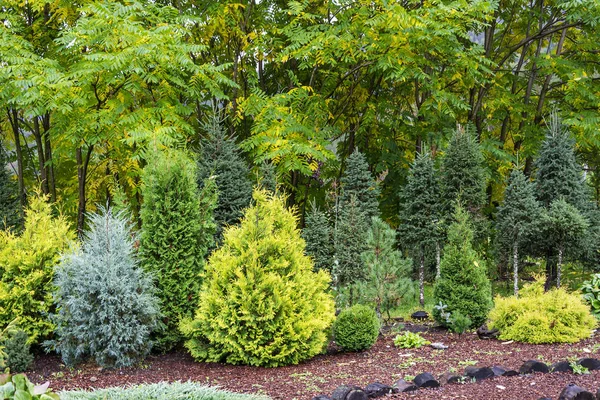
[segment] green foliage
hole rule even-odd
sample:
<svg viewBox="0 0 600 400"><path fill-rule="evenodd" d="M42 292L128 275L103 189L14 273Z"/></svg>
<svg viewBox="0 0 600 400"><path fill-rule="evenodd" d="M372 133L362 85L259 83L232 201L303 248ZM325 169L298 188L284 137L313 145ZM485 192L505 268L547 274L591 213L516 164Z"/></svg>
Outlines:
<svg viewBox="0 0 600 400"><path fill-rule="evenodd" d="M23 232L17 235L9 231L0 231L0 326L6 325L15 318L19 318L19 327L26 332L31 343L38 343L40 339L45 339L53 332L54 326L46 316L52 309L51 285L54 274L53 267L59 263L60 255L68 252L75 244L75 236L69 225L63 216L53 217L52 207L40 196L32 196L25 214L25 223Z"/></svg>
<svg viewBox="0 0 600 400"><path fill-rule="evenodd" d="M448 229L448 243L444 249L444 254L441 261L441 275L435 285L434 294L435 302L447 305L447 312L453 314L458 312L472 320L471 327L479 327L486 319L488 313L492 306L491 286L483 263L472 245L473 234L471 229L467 212L461 207L457 205L455 213L455 221ZM443 325L447 326L447 321L441 316L439 308L433 311L434 319Z"/></svg>
<svg viewBox="0 0 600 400"><path fill-rule="evenodd" d="M27 334L23 331L18 329L3 335L0 339L0 347L3 347L6 355L6 365L10 371L18 373L23 372L29 368L33 361L33 356L30 351L30 347Z"/></svg>
<svg viewBox="0 0 600 400"><path fill-rule="evenodd" d="M153 347L149 336L157 328L160 315L158 299L150 275L139 267L134 253L135 240L124 214L113 215L111 211L101 208L100 213L89 215L89 229L83 238L81 249L75 253L64 256L56 270L54 284L56 288L53 296L58 310L51 318L56 325L56 339L48 344L62 356L63 363L71 367L88 357L93 357L99 366L108 368L132 366L144 358Z"/></svg>
<svg viewBox="0 0 600 400"><path fill-rule="evenodd" d="M21 374L14 375L4 374L0 376L0 395L2 399L11 400L59 400L59 396L51 391L49 388L49 381L41 385L35 385L29 381L25 375Z"/></svg>
<svg viewBox="0 0 600 400"><path fill-rule="evenodd" d="M366 157L356 149L346 160L346 167L341 178L341 190L340 203L339 207L343 208L348 207L354 198L361 212L369 219L374 216L379 216L379 206L378 199L380 191L376 182L372 177Z"/></svg>
<svg viewBox="0 0 600 400"><path fill-rule="evenodd" d="M379 333L380 323L375 311L373 308L363 305L357 304L348 309L343 310L337 317L334 323L333 328L334 338L337 345L341 347L344 351L361 351L371 348L377 340Z"/></svg>
<svg viewBox="0 0 600 400"><path fill-rule="evenodd" d="M573 362L570 362L570 365L574 374L577 375L583 375L590 374L590 373L589 369L580 364L575 361L571 361Z"/></svg>
<svg viewBox="0 0 600 400"><path fill-rule="evenodd" d="M144 202L141 211L142 229L140 241L140 258L142 267L154 276L166 329L156 335L157 347L166 352L182 340L177 326L181 319L191 317L197 304L205 256L213 242L214 228L212 211L215 199L215 185L209 182L200 194L196 181L196 169L193 162L183 155L175 152L166 152L162 154L156 154L151 162L144 170L143 179L144 184L143 191Z"/></svg>
<svg viewBox="0 0 600 400"><path fill-rule="evenodd" d="M588 227L588 223L584 216L579 212L577 208L568 203L562 198L552 202L548 211L542 215L541 223L545 237L549 238L561 248L565 248L567 244L575 244L583 235Z"/></svg>
<svg viewBox="0 0 600 400"><path fill-rule="evenodd" d="M366 278L367 274L367 270L361 258L361 254L368 249L367 244L368 221L365 214L361 210L355 197L352 197L349 203L344 206L340 211L336 229L334 233L335 262L333 271L336 283L339 287L343 287L352 285ZM357 299L351 293L350 298L350 305L352 305Z"/></svg>
<svg viewBox="0 0 600 400"><path fill-rule="evenodd" d="M0 371L4 371L5 368L7 368L7 361L8 357L5 346L4 346L3 342L9 338L9 336L17 332L16 326L18 319L12 321L0 331Z"/></svg>
<svg viewBox="0 0 600 400"><path fill-rule="evenodd" d="M270 400L265 396L233 393L228 391L202 385L197 382L183 382L146 384L124 388L119 387L89 391L69 391L60 393L61 400L155 400L159 399L164 400L174 400L178 399L195 400Z"/></svg>
<svg viewBox="0 0 600 400"><path fill-rule="evenodd" d="M401 348L418 348L427 345L431 343L425 339L418 333L414 333L407 331L401 335L397 335L394 339L394 346Z"/></svg>
<svg viewBox="0 0 600 400"><path fill-rule="evenodd" d="M6 228L10 228L14 229L19 227L22 223L22 214L17 193L18 193L17 186L7 168L7 158L5 154L5 150L0 141L0 229Z"/></svg>
<svg viewBox="0 0 600 400"><path fill-rule="evenodd" d="M401 253L396 248L396 233L388 224L377 217L372 217L371 226L366 239L367 250L361 254L361 258L367 270L367 275L365 281L360 283L360 292L362 300L374 305L378 316L387 315L387 321L391 320L391 311L397 307L402 299L410 297L414 292L414 284L411 279L412 267L411 260L403 258Z"/></svg>
<svg viewBox="0 0 600 400"><path fill-rule="evenodd" d="M584 282L581 288L582 294L583 292L583 297L590 307L593 315L598 319L600 319L600 274L594 274L590 280Z"/></svg>
<svg viewBox="0 0 600 400"><path fill-rule="evenodd" d="M323 269L331 273L333 265L333 258L332 231L327 214L323 211L313 202L310 210L306 216L305 227L302 231L302 237L306 242L306 252L312 259L316 270Z"/></svg>
<svg viewBox="0 0 600 400"><path fill-rule="evenodd" d="M242 157L234 137L228 136L226 130L219 122L216 116L212 116L203 126L207 136L202 140L199 161L199 186L203 187L204 180L212 176L216 176L216 184L218 191L218 200L214 213L214 217L217 224L217 236L220 241L224 227L238 223L242 216L244 209L250 204L252 193L252 185L249 177L250 169Z"/></svg>
<svg viewBox="0 0 600 400"><path fill-rule="evenodd" d="M463 315L460 311L456 311L451 315L450 320L449 328L451 331L460 335L467 331L473 324L471 319L467 316Z"/></svg>
<svg viewBox="0 0 600 400"><path fill-rule="evenodd" d="M498 296L495 300L495 306L489 315L491 328L499 329L501 339L537 344L548 343L574 343L590 336L597 323L581 296L576 293L570 293L562 288L556 288L544 293L543 282L539 279L535 282L525 286L522 290L519 298L511 297L503 298Z"/></svg>
<svg viewBox="0 0 600 400"><path fill-rule="evenodd" d="M311 259L304 254L305 244L297 227L297 218L292 211L285 208L284 199L259 189L254 192L254 204L247 208L240 225L226 228L222 246L211 255L207 265L198 308L194 319L187 319L180 324L182 333L188 338L186 346L194 358L201 361L272 367L298 363L320 353L327 341L327 331L334 319L334 303L327 290L330 278L327 272L321 270L314 273Z"/></svg>

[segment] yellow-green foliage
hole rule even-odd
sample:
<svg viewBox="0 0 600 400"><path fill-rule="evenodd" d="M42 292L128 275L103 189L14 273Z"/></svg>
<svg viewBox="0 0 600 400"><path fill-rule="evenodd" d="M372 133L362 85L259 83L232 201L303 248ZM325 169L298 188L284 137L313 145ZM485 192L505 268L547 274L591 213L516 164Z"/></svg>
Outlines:
<svg viewBox="0 0 600 400"><path fill-rule="evenodd" d="M330 278L326 271L313 272L313 262L304 252L305 244L297 227L297 218L294 213L286 209L283 199L258 189L253 196L255 204L247 209L240 225L230 227L225 231L223 245L212 254L206 267L199 308L193 320L184 320L180 326L183 333L188 339L186 346L194 358L203 361L273 367L290 364L296 364L321 352L328 341L328 329L334 319L334 303L331 295L327 292Z"/></svg>
<svg viewBox="0 0 600 400"><path fill-rule="evenodd" d="M21 235L16 235L9 231L0 231L0 326L4 326L16 318L19 318L19 327L28 334L30 343L34 343L48 336L54 329L46 316L52 304L51 286L54 266L59 262L60 254L74 245L76 236L63 216L53 217L51 207L43 197L32 197L25 218L25 228Z"/></svg>
<svg viewBox="0 0 600 400"><path fill-rule="evenodd" d="M596 320L579 294L568 292L562 288L543 292L543 281L539 280L526 286L521 290L519 298L511 297L503 298L498 296L495 300L495 306L489 316L491 322L490 326L499 330L503 340L512 340L536 344L549 343L573 343L590 336L592 330L596 325Z"/></svg>

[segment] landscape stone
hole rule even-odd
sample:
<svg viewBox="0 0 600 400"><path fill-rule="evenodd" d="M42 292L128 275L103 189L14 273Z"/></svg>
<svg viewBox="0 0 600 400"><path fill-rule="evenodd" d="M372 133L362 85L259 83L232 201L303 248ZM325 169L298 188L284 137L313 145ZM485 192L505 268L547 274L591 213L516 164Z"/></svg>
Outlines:
<svg viewBox="0 0 600 400"><path fill-rule="evenodd" d="M426 372L418 375L414 378L414 382L417 387L420 388L433 388L438 387L441 385L440 384L434 377L431 373Z"/></svg>
<svg viewBox="0 0 600 400"><path fill-rule="evenodd" d="M332 400L332 398L328 396L324 395L320 395L313 397L313 399L311 400Z"/></svg>
<svg viewBox="0 0 600 400"><path fill-rule="evenodd" d="M445 372L440 378L440 382L442 385L460 383L463 377L460 375L455 374L451 372Z"/></svg>
<svg viewBox="0 0 600 400"><path fill-rule="evenodd" d="M572 367L568 361L560 361L551 365L550 370L553 372L573 372L573 368Z"/></svg>
<svg viewBox="0 0 600 400"><path fill-rule="evenodd" d="M493 365L492 370L493 371L495 376L515 376L519 374L516 370L508 369L502 366L494 366Z"/></svg>
<svg viewBox="0 0 600 400"><path fill-rule="evenodd" d="M334 400L356 400L363 399L363 400L368 398L366 394L360 388L356 386L346 385L342 385L335 389L331 397ZM360 393L361 391L364 397L358 397Z"/></svg>
<svg viewBox="0 0 600 400"><path fill-rule="evenodd" d="M487 326L487 324L484 324L478 328L476 332L479 338L480 339L484 340L489 339L496 339L499 335L499 331L496 329L489 330Z"/></svg>
<svg viewBox="0 0 600 400"><path fill-rule="evenodd" d="M479 368L472 366L470 366L465 369L465 375L471 378L473 378L477 381L479 381L490 378L495 376L494 372L491 368L487 367Z"/></svg>
<svg viewBox="0 0 600 400"><path fill-rule="evenodd" d="M591 371L594 370L599 370L600 368L600 360L593 358L583 358L578 361L578 364L586 368Z"/></svg>
<svg viewBox="0 0 600 400"><path fill-rule="evenodd" d="M434 342L436 343L431 343L430 346L435 349L439 350L443 350L448 349L448 346L443 344L444 343L438 342Z"/></svg>
<svg viewBox="0 0 600 400"><path fill-rule="evenodd" d="M429 318L429 314L425 311L415 311L411 316L412 319L423 320L425 320Z"/></svg>
<svg viewBox="0 0 600 400"><path fill-rule="evenodd" d="M522 374L530 374L536 372L546 373L550 372L548 367L545 363L535 360L528 360L520 367L519 372Z"/></svg>
<svg viewBox="0 0 600 400"><path fill-rule="evenodd" d="M570 383L563 389L559 396L558 400L596 400L595 396L590 392L589 392L575 384Z"/></svg>
<svg viewBox="0 0 600 400"><path fill-rule="evenodd" d="M394 392L394 389L390 386L377 382L369 384L365 389L365 392L369 398L375 398L382 397L386 395Z"/></svg>
<svg viewBox="0 0 600 400"><path fill-rule="evenodd" d="M399 379L401 380L397 381L395 385L394 385L396 390L401 393L407 392L414 391L418 389L418 387L413 383L408 382L403 379Z"/></svg>

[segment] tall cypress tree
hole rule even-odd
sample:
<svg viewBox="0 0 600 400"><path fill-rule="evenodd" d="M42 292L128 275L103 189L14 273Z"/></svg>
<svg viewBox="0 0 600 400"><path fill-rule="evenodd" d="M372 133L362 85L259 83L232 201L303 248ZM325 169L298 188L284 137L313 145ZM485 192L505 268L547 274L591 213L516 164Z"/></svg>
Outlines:
<svg viewBox="0 0 600 400"><path fill-rule="evenodd" d="M379 188L376 182L373 178L370 172L368 163L364 155L356 150L346 159L346 168L341 178L341 190L340 203L339 207L343 208L350 203L352 198L355 197L358 206L368 220L374 216L379 216L379 205L378 201L379 193Z"/></svg>
<svg viewBox="0 0 600 400"><path fill-rule="evenodd" d="M332 232L327 214L323 211L313 202L310 210L306 217L305 227L302 231L302 236L306 243L306 253L313 258L314 266L316 271L323 269L329 272L332 272L333 259Z"/></svg>
<svg viewBox="0 0 600 400"><path fill-rule="evenodd" d="M7 168L7 158L1 143L0 144L0 229L8 228L15 229L22 226L23 220L22 210L20 209L19 200L17 195L18 191L15 183L11 178L10 174Z"/></svg>
<svg viewBox="0 0 600 400"><path fill-rule="evenodd" d="M143 194L144 202L141 209L142 230L140 241L140 255L142 267L154 274L162 308L163 319L166 329L156 337L157 346L160 350L168 351L182 339L177 326L182 318L191 317L197 304L205 256L212 245L215 232L212 211L216 201L215 186L208 180L200 193L196 181L197 174L193 162L183 155L175 152L155 156L143 171Z"/></svg>
<svg viewBox="0 0 600 400"><path fill-rule="evenodd" d="M425 254L427 247L439 249L442 238L441 224L443 217L443 207L440 186L431 156L427 152L423 152L415 158L410 170L407 183L404 188L401 196L402 200L400 219L401 219L400 231L403 241L413 248L419 261L420 305L424 306L424 286ZM436 265L436 277L439 276L439 265Z"/></svg>
<svg viewBox="0 0 600 400"><path fill-rule="evenodd" d="M249 177L250 169L241 156L239 149L233 137L228 136L226 131L217 118L213 117L206 122L204 126L207 136L201 143L201 149L199 161L199 176L198 184L202 189L204 180L211 176L216 176L216 184L218 191L218 202L214 214L217 225L217 239L220 240L224 226L238 223L243 214L243 210L250 204L252 193L252 184Z"/></svg>
<svg viewBox="0 0 600 400"><path fill-rule="evenodd" d="M521 170L515 168L509 177L505 191L503 204L499 207L496 222L496 226L498 234L498 243L502 251L512 252L514 291L514 295L518 296L518 278L520 249L532 235L537 222L541 215L541 210L535 197L534 186L527 178Z"/></svg>

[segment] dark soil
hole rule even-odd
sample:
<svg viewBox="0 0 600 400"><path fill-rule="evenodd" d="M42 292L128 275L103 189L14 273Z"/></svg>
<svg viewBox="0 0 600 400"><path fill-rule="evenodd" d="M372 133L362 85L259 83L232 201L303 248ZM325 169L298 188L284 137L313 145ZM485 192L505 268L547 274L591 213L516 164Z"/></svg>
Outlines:
<svg viewBox="0 0 600 400"><path fill-rule="evenodd" d="M414 376L422 372L430 372L437 376L448 371L462 372L467 365L486 366L499 365L509 369L519 369L523 362L532 359L540 360L548 364L563 360L598 356L600 348L600 334L574 345L532 345L504 342L496 340L481 340L474 334L457 335L433 329L421 334L432 342L442 342L450 347L446 350L434 350L428 346L417 349L398 349L393 344L393 332L380 338L372 349L359 353L341 353L332 348L325 354L299 365L271 369L265 368L204 363L197 363L183 351L148 357L141 367L116 370L101 370L92 363L81 365L72 371L63 366L56 355L38 356L32 369L28 374L34 382L50 381L55 390L82 388L86 389L165 381L190 380L244 393L261 393L270 395L273 399L298 400L310 399L317 394L331 394L336 387L343 384L353 384L363 387L372 382L379 382L391 385L399 379ZM454 384L435 389L420 390L411 394L399 394L391 397L401 399L455 399L536 400L544 395L556 399L564 386L573 382L595 393L600 386L600 371L593 371L587 375L576 375L568 373L537 374L528 376L498 377L477 383ZM418 330L418 326L407 325L407 329Z"/></svg>

